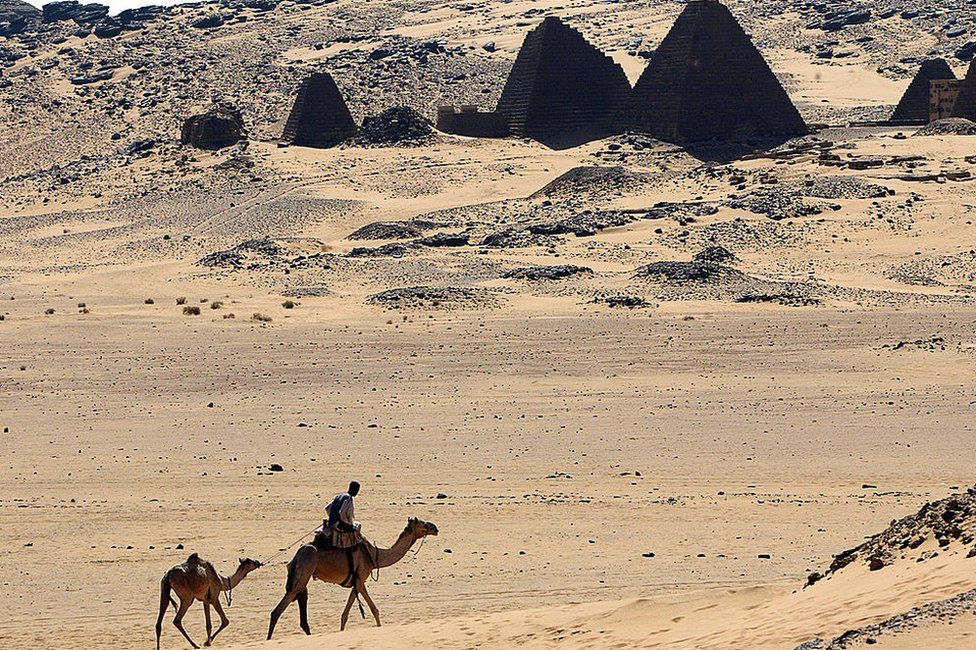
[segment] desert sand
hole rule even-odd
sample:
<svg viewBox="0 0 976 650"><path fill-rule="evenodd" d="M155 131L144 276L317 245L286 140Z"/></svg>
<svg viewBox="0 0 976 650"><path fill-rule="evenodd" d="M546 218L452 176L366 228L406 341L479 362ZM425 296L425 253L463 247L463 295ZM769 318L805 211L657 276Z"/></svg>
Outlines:
<svg viewBox="0 0 976 650"><path fill-rule="evenodd" d="M323 4L281 3L268 12L236 5L186 5L114 39L81 38L63 24L31 41L0 37L0 49L21 53L0 80L0 199L0 648L152 648L161 575L195 551L229 574L242 556L269 561L239 585L216 647L297 650L324 647L828 648L873 643L884 648L971 648L976 629L968 597L899 628L886 620L976 590L971 513L945 539L924 527L919 546L871 571L867 555L807 587L808 577L900 518L973 485L976 330L972 135L913 135L914 128L852 125L890 112L914 70L897 59L950 50L935 18L874 20L845 28L833 60L814 54L827 35L788 1L753 12L750 3L730 2L807 120L827 127L770 153L728 160L639 136L618 136L559 151L519 139L483 140L438 134L414 147L280 148L277 141L297 81L316 65L332 70L356 118L394 104L409 104L431 117L437 103L494 102L525 32L548 12L562 16L621 63L633 82L681 7L673 3L367 3L346 0ZM348 631L336 632L346 590L316 583L310 587L311 638L301 633L293 606L266 643L268 614L282 595L291 545L320 523L326 503L354 477L364 484L356 509L367 537L387 546L412 516L436 523L439 533L367 585L383 616L381 629L354 614ZM212 153L178 145L180 120L218 95L237 102L249 128L249 141ZM383 45L401 52L443 38L450 55L372 61L368 54ZM196 603L185 621L192 638L204 641L202 608ZM219 29L196 30L191 21L221 10L229 16ZM70 78L105 65L111 79L73 86ZM162 648L186 648L167 613ZM373 227L393 222L409 236Z"/></svg>

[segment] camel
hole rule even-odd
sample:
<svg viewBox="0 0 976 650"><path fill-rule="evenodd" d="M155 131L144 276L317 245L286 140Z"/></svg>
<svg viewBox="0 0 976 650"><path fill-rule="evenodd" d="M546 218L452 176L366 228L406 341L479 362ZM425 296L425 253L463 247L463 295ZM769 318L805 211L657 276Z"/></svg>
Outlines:
<svg viewBox="0 0 976 650"><path fill-rule="evenodd" d="M305 544L298 549L293 559L289 562L285 595L271 613L267 639L271 639L278 619L292 601L297 600L299 605L300 627L307 635L311 635L307 615L308 583L313 578L333 584L350 587L350 593L340 619L340 631L345 629L351 607L358 594L365 600L376 622L376 626L380 626L379 610L367 592L365 583L372 571L388 567L400 561L417 541L429 535L436 536L439 531L434 524L410 517L406 526L393 546L387 549L377 547L367 541L349 549L332 547L321 549L312 544Z"/></svg>
<svg viewBox="0 0 976 650"><path fill-rule="evenodd" d="M240 558L238 568L231 577L223 577L218 574L212 564L199 558L198 554L194 553L188 557L187 561L168 570L161 581L159 613L155 628L157 641L157 650L159 650L162 623L167 606L171 603L177 611L173 623L194 649L198 647L183 628L182 619L195 599L203 602L206 622L207 640L204 645L209 647L220 632L230 624L221 606L219 598L221 592L226 591L231 595L234 588L252 571L262 566L260 562L247 558ZM216 633L211 634L212 628L210 610L211 604L221 619L221 624ZM175 591L180 600L179 608L171 596L171 590Z"/></svg>

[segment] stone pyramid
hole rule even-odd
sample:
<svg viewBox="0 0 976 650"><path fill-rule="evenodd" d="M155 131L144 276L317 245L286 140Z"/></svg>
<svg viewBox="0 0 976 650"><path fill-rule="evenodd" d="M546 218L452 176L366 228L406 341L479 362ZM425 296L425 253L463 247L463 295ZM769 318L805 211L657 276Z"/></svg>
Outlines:
<svg viewBox="0 0 976 650"><path fill-rule="evenodd" d="M551 16L527 34L503 90L496 109L507 121L511 134L547 142L565 139L584 141L605 136L618 131L617 117L626 100L630 86L623 69L610 58L585 40L581 33Z"/></svg>
<svg viewBox="0 0 976 650"><path fill-rule="evenodd" d="M294 104L283 131L282 140L298 146L325 148L334 146L354 135L358 129L335 82L328 73L321 72L313 74L302 81Z"/></svg>
<svg viewBox="0 0 976 650"><path fill-rule="evenodd" d="M952 116L976 121L976 60L974 60L971 65L960 87L959 93L952 111Z"/></svg>
<svg viewBox="0 0 976 650"><path fill-rule="evenodd" d="M924 125L930 121L930 82L934 80L955 79L955 75L945 60L938 58L923 61L918 72L904 94L889 120L891 124L904 125Z"/></svg>
<svg viewBox="0 0 976 650"><path fill-rule="evenodd" d="M655 53L632 91L624 118L629 128L650 134L663 140L679 143L750 136L793 136L808 133L807 127L785 91L756 47L727 8L715 0L690 0Z"/></svg>

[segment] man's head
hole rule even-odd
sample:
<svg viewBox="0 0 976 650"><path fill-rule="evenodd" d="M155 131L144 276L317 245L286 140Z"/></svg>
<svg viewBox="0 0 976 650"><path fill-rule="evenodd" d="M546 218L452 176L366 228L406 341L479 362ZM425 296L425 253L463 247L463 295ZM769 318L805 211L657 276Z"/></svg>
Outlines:
<svg viewBox="0 0 976 650"><path fill-rule="evenodd" d="M348 490L348 494L354 497L357 496L360 490L360 484L356 481L351 481Z"/></svg>

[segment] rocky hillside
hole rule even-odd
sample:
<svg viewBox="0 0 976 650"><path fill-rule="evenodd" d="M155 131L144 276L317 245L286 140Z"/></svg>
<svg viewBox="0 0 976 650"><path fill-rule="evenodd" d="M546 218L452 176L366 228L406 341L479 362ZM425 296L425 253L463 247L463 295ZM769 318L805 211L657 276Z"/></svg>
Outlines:
<svg viewBox="0 0 976 650"><path fill-rule="evenodd" d="M903 561L920 562L937 557L941 553L966 547L967 557L976 558L976 547L973 543L976 538L976 486L967 489L965 493L955 494L941 500L927 503L916 513L891 522L888 528L871 537L861 545L838 554L824 573L812 573L808 579L809 586L824 578L829 578L852 564L858 563L866 565L870 571L879 571L890 565Z"/></svg>
<svg viewBox="0 0 976 650"><path fill-rule="evenodd" d="M252 138L275 139L298 83L310 70L329 69L347 96L355 118L404 102L431 116L439 103L473 103L488 107L496 101L522 35L551 9L527 8L496 2L463 3L426 0L374 3L358 1L224 0L167 7L146 7L110 16L105 5L56 2L46 5L42 16L27 8L28 19L0 22L0 177L30 170L29 158L60 164L105 152L107 148L147 139L173 139L180 119L216 98L228 99L242 110ZM838 9L836 3L781 0L760 5L736 1L728 3L762 48L798 51L819 65L863 65L876 67L891 77L908 77L921 57L937 53L971 60L974 42L974 5L958 0L932 6L919 2L850 3ZM659 0L644 0L615 6L613 20L584 7L551 7L605 51L639 61L648 58L681 5ZM809 120L818 121L832 117L825 107L797 100ZM1 7L27 7L18 0L3 0Z"/></svg>

